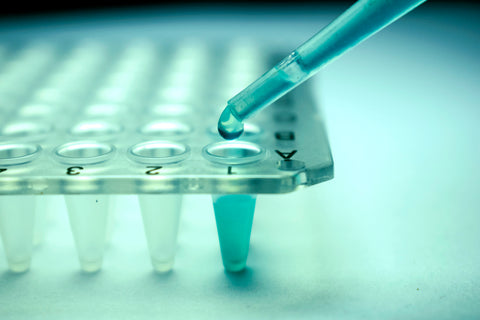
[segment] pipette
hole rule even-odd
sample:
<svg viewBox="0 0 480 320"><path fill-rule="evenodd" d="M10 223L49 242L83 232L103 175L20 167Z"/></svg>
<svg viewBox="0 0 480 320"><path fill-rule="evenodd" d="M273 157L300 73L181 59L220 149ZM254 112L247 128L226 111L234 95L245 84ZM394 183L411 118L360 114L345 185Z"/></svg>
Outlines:
<svg viewBox="0 0 480 320"><path fill-rule="evenodd" d="M295 50L278 64L231 99L222 113L218 122L218 130L222 137L229 140L239 137L243 131L243 120L269 105L311 77L324 65L390 24L418 6L427 0L359 0L336 19Z"/></svg>

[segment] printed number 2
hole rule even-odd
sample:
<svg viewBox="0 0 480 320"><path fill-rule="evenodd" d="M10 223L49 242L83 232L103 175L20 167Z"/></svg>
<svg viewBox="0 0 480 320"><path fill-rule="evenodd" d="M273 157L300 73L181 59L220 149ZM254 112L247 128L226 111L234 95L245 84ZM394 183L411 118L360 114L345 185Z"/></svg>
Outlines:
<svg viewBox="0 0 480 320"><path fill-rule="evenodd" d="M159 170L163 167L161 166L148 166L145 168L152 168L148 170L145 173L145 174L150 175L155 175L159 174L158 170Z"/></svg>
<svg viewBox="0 0 480 320"><path fill-rule="evenodd" d="M76 175L80 174L80 170L82 170L85 168L81 167L71 167L67 168L66 174L69 175Z"/></svg>

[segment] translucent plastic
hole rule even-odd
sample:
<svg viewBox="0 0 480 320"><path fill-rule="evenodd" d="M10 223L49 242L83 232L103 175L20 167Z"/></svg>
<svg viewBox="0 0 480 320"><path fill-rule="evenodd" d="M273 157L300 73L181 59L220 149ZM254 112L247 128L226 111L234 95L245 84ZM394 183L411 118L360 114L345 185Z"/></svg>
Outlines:
<svg viewBox="0 0 480 320"><path fill-rule="evenodd" d="M150 41L121 44L104 41L77 42L73 39L65 44L53 40L40 47L20 43L13 46L5 46L10 53L0 71L0 79L16 78L16 87L11 87L10 82L0 81L0 101L13 101L0 106L0 229L10 269L17 272L26 271L30 266L33 244L41 243L51 202L58 200L66 208L81 270L94 273L102 268L105 249L110 241L115 242L116 200L129 194L139 201L139 212L131 212L142 216L151 264L156 272L169 272L174 266L183 195L188 193L214 195L211 219L216 221L223 262L226 270L234 272L245 269L257 193L286 193L333 178L333 161L323 123L308 87L288 100L280 101L261 117L245 126L245 135L237 141L224 141L216 131L217 105L257 76L272 57L261 48L245 42L228 44L219 50L193 42L167 44Z"/></svg>
<svg viewBox="0 0 480 320"><path fill-rule="evenodd" d="M217 195L212 197L219 240L224 267L228 271L237 272L243 270L246 266L250 241L250 237L252 226L256 200L256 196L246 195Z"/></svg>
<svg viewBox="0 0 480 320"><path fill-rule="evenodd" d="M110 200L109 196L103 195L76 195L74 196L66 196L65 199L69 215L69 219L78 254L80 264L83 271L88 272L94 272L99 270L102 266L104 249L106 241L108 216L110 204Z"/></svg>
<svg viewBox="0 0 480 320"><path fill-rule="evenodd" d="M143 220L144 228L151 258L152 265L155 271L160 272L166 272L172 269L174 262L176 247L182 198L180 195L140 195L139 199Z"/></svg>
<svg viewBox="0 0 480 320"><path fill-rule="evenodd" d="M35 208L35 201L33 196L4 196L0 198L0 231L2 238L8 264L11 271L16 272L23 272L28 270L31 261L34 232Z"/></svg>
<svg viewBox="0 0 480 320"><path fill-rule="evenodd" d="M359 0L344 13L314 36L299 47L277 65L241 92L228 101L227 106L222 113L218 122L218 131L226 139L235 139L243 133L243 121L270 104L312 76L324 65L404 15L427 0L408 0L404 1L378 0Z"/></svg>
<svg viewBox="0 0 480 320"><path fill-rule="evenodd" d="M4 46L8 54L0 73L0 80L15 77L19 87L11 88L8 82L0 81L0 101L12 100L0 106L0 149L0 195L43 194L182 194L194 193L229 194L283 193L331 179L333 175L333 163L323 123L307 87L254 121L246 124L246 132L238 143L223 142L216 129L219 103L257 77L273 59L275 53L250 42L232 42L219 50L189 40L167 45L150 40L120 44L101 41L44 42L40 47L29 43Z"/></svg>

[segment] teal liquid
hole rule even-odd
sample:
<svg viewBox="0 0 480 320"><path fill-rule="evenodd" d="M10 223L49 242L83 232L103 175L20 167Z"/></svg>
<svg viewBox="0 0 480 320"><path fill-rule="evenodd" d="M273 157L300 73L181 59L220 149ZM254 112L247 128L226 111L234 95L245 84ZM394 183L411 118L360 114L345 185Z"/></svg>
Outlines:
<svg viewBox="0 0 480 320"><path fill-rule="evenodd" d="M219 119L218 124L218 130L220 135L225 139L230 140L238 138L242 134L244 130L244 125L233 113L230 106L227 106L222 113Z"/></svg>
<svg viewBox="0 0 480 320"><path fill-rule="evenodd" d="M381 0L359 0L335 20L299 47L277 65L254 82L230 100L219 121L218 128L221 135L226 139L233 139L239 136L243 130L242 121L258 112L315 74L320 68L410 11L426 0L405 0L401 1Z"/></svg>
<svg viewBox="0 0 480 320"><path fill-rule="evenodd" d="M228 101L227 106L222 113L218 122L218 130L220 134L224 139L231 140L237 138L243 133L244 127L242 121L250 117L283 95L283 93L290 90L308 76L308 72L303 69L298 54L294 52L280 63L280 64L271 70L244 90Z"/></svg>
<svg viewBox="0 0 480 320"><path fill-rule="evenodd" d="M256 200L256 196L246 195L223 195L221 196L212 196L218 235L223 263L226 270L232 272L238 272L245 268L249 250L250 238Z"/></svg>

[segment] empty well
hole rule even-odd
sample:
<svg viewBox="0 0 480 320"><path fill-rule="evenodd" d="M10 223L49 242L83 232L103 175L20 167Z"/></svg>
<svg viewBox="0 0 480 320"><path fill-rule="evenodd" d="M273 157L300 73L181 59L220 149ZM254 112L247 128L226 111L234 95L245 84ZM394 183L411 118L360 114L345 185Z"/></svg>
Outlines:
<svg viewBox="0 0 480 320"><path fill-rule="evenodd" d="M96 104L93 104L89 106L85 109L86 114L90 116L98 116L98 117L102 116L106 117L111 116L116 116L121 114L125 112L126 111L126 107L124 105L111 103L100 103Z"/></svg>
<svg viewBox="0 0 480 320"><path fill-rule="evenodd" d="M181 161L187 158L191 149L188 146L184 144L165 141L148 141L132 146L128 151L128 155L137 162L150 164L151 163L158 164L173 163Z"/></svg>
<svg viewBox="0 0 480 320"><path fill-rule="evenodd" d="M35 140L33 141L44 139L45 135L52 131L52 126L46 123L29 121L23 121L19 122L13 122L8 124L3 127L0 133L2 135L11 138L20 139Z"/></svg>
<svg viewBox="0 0 480 320"><path fill-rule="evenodd" d="M161 88L159 92L158 93L158 98L167 100L168 101L181 102L188 101L192 99L193 99L193 91L191 87L188 87L180 85L178 86L173 86Z"/></svg>
<svg viewBox="0 0 480 320"><path fill-rule="evenodd" d="M97 91L96 96L99 100L104 100L119 103L127 102L131 95L127 86L123 87L120 85L115 86L114 84L110 86L101 88ZM111 106L107 107L103 106L101 107L97 106L93 108L89 111L90 114L94 114L96 115L104 112L98 112L97 109L102 110L108 108L106 113L114 115L118 112Z"/></svg>
<svg viewBox="0 0 480 320"><path fill-rule="evenodd" d="M113 154L115 150L114 146L109 144L94 142L87 141L78 142L68 143L60 146L55 149L54 153L58 160L62 162L74 164L92 164L101 162L105 161L110 158Z"/></svg>
<svg viewBox="0 0 480 320"><path fill-rule="evenodd" d="M33 104L29 104L22 107L19 111L19 115L25 117L46 117L53 116L57 110L57 108L52 105L48 104L37 103Z"/></svg>
<svg viewBox="0 0 480 320"><path fill-rule="evenodd" d="M40 154L41 148L39 145L31 144L25 144L0 144L0 165L12 165L26 163L31 161L35 159Z"/></svg>
<svg viewBox="0 0 480 320"><path fill-rule="evenodd" d="M169 116L173 117L178 116L184 116L192 112L192 108L191 106L187 104L177 103L161 103L153 106L149 111L150 111L154 114L164 116Z"/></svg>
<svg viewBox="0 0 480 320"><path fill-rule="evenodd" d="M70 133L75 136L87 138L88 137L110 137L115 135L121 132L123 128L120 124L115 123L107 121L100 120L96 121L88 121L80 122L75 125L70 129Z"/></svg>
<svg viewBox="0 0 480 320"><path fill-rule="evenodd" d="M139 133L146 135L160 137L170 137L174 138L177 137L181 137L193 131L191 126L181 122L169 121L154 121L146 124L139 129Z"/></svg>
<svg viewBox="0 0 480 320"><path fill-rule="evenodd" d="M242 141L227 141L223 142L213 143L203 148L203 156L207 159L213 162L223 164L246 164L261 160L265 155L265 149L254 143Z"/></svg>

